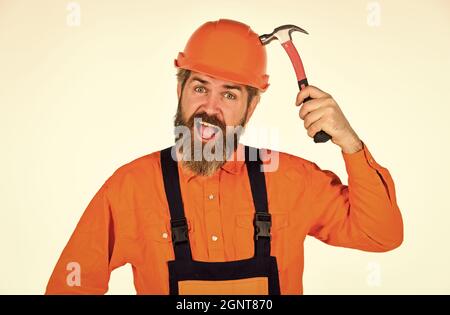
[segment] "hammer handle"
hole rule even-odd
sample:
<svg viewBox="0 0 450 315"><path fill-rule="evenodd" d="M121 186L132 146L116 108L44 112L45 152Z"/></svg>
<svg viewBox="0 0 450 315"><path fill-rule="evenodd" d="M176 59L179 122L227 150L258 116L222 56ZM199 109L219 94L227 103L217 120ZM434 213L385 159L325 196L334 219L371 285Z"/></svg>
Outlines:
<svg viewBox="0 0 450 315"><path fill-rule="evenodd" d="M306 76L302 61L299 54L292 41L288 41L281 44L287 53L294 67L296 74L300 91L305 87L308 86L308 82ZM327 142L332 137L325 132L321 130L314 135L314 143L322 143ZM306 102L312 99L309 97L303 101Z"/></svg>
<svg viewBox="0 0 450 315"><path fill-rule="evenodd" d="M321 130L314 135L314 142L317 143L322 143L326 142L331 139L331 136L325 132L326 131ZM303 78L305 79L298 81L299 90L301 91L301 90L307 86L308 86L308 83L307 78ZM307 97L304 101L303 103L304 103L313 99L309 98L311 97Z"/></svg>

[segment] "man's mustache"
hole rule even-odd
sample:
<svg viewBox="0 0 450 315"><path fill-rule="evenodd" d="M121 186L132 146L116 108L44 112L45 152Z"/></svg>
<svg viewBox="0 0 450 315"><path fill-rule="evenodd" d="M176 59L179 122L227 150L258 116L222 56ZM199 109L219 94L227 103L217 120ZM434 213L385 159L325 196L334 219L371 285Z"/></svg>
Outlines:
<svg viewBox="0 0 450 315"><path fill-rule="evenodd" d="M226 124L220 120L220 119L215 116L211 116L204 112L200 113L198 113L191 116L187 123L187 127L190 128L194 125L194 121L197 119L202 120L200 121L205 122L214 125L218 127L224 132L226 131Z"/></svg>

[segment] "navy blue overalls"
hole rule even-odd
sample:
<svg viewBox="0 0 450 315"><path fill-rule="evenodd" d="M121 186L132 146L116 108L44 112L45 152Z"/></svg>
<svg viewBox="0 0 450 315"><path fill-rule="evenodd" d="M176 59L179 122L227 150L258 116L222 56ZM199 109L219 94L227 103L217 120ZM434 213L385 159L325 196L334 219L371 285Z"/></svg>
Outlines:
<svg viewBox="0 0 450 315"><path fill-rule="evenodd" d="M192 257L188 233L188 227L181 194L177 162L171 156L172 146L161 151L161 164L165 191L170 211L171 221L172 243L176 260L168 261L170 295L221 294L275 295L280 294L280 289L276 257L270 256L270 241L271 215L268 209L267 193L264 172L260 171L262 163L257 153L257 161L250 161L249 152L257 149L245 146L245 161L249 177L255 210L254 223L254 238L255 250L254 257L249 259L226 262L212 262L194 261Z"/></svg>

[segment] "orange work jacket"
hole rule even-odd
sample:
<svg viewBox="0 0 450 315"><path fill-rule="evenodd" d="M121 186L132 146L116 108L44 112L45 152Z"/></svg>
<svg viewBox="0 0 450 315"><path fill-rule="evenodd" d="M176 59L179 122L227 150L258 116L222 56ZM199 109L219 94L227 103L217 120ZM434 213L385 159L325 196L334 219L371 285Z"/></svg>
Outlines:
<svg viewBox="0 0 450 315"><path fill-rule="evenodd" d="M394 184L388 170L377 163L365 145L361 151L350 154L342 153L348 175L348 185L343 185L338 177L330 171L322 170L314 163L286 153L279 152L278 169L265 173L269 210L272 215L271 242L271 255L277 257L281 294L303 294L302 277L304 262L303 244L307 235L313 236L327 244L376 252L388 251L399 246L403 240L403 228L402 219L396 200ZM138 294L169 294L169 280L167 262L174 259L170 226L169 210L164 190L160 160L160 150L137 159L119 168L101 187L87 207L56 265L47 286L46 294L103 294L107 292L110 273L115 269L127 263L131 264L134 276L134 284ZM254 251L254 235L253 218L255 213L245 162L234 159L228 161L211 177L197 176L178 164L182 197L189 228L189 237L193 260L212 262L240 260L253 257ZM244 149L241 143L238 150Z"/></svg>

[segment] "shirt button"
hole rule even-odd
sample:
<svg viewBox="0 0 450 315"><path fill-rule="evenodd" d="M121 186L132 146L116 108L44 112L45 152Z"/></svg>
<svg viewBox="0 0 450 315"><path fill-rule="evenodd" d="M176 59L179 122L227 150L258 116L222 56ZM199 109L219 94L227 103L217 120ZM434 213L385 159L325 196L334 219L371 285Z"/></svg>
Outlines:
<svg viewBox="0 0 450 315"><path fill-rule="evenodd" d="M214 242L218 240L218 237L214 235L212 237L212 241L214 241Z"/></svg>
<svg viewBox="0 0 450 315"><path fill-rule="evenodd" d="M162 232L162 238L167 239L168 237L168 233L164 232L163 234Z"/></svg>
<svg viewBox="0 0 450 315"><path fill-rule="evenodd" d="M214 199L214 195L212 194L211 193L208 197L210 201L211 200Z"/></svg>

